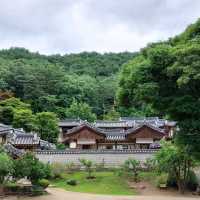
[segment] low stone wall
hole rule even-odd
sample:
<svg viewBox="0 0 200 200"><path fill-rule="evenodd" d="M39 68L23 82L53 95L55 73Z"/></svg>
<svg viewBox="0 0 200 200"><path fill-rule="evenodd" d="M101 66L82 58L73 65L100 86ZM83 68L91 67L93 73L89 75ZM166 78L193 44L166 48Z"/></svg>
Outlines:
<svg viewBox="0 0 200 200"><path fill-rule="evenodd" d="M36 153L37 159L38 157L40 161L47 163L47 162L51 163L56 162L63 163L72 162L76 164L80 164L79 159L87 159L91 160L96 163L100 163L104 162L105 166L108 167L115 167L119 166L124 163L124 161L128 159L128 158L132 158L142 161L140 162L144 162L147 158L151 158L157 150L151 150L147 149L147 150L100 150L81 150L77 151L79 150L55 151L37 151Z"/></svg>

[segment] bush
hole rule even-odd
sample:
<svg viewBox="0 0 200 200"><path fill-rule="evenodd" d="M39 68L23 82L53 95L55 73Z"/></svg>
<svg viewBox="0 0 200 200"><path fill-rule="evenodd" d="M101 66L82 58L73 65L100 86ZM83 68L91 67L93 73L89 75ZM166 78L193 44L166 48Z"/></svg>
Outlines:
<svg viewBox="0 0 200 200"><path fill-rule="evenodd" d="M66 148L66 146L64 144L60 143L59 142L56 146L56 149L61 150L65 150Z"/></svg>
<svg viewBox="0 0 200 200"><path fill-rule="evenodd" d="M23 195L32 194L33 186L29 185L24 186L13 182L9 182L5 184L4 187L5 194L12 194Z"/></svg>
<svg viewBox="0 0 200 200"><path fill-rule="evenodd" d="M141 166L140 161L139 161L135 159L129 158L130 159L126 160L123 166L124 170L129 173L130 171L132 174L135 182L139 181L138 180L138 175L141 168Z"/></svg>
<svg viewBox="0 0 200 200"><path fill-rule="evenodd" d="M83 165L85 169L88 174L89 175L85 178L92 179L96 177L92 176L93 169L94 167L94 163L90 160L85 159L81 159L79 160L82 165Z"/></svg>
<svg viewBox="0 0 200 200"><path fill-rule="evenodd" d="M11 158L5 153L0 153L0 184L3 184L5 180L5 178L9 176L12 172L13 168L13 162Z"/></svg>
<svg viewBox="0 0 200 200"><path fill-rule="evenodd" d="M156 169L155 160L150 158L147 158L144 163L144 166L147 171L154 171L152 170Z"/></svg>
<svg viewBox="0 0 200 200"><path fill-rule="evenodd" d="M174 175L173 174L169 174L167 184L169 187L177 187L176 179Z"/></svg>
<svg viewBox="0 0 200 200"><path fill-rule="evenodd" d="M124 175L124 170L121 168L116 168L115 170L114 168L114 173L116 176L120 176Z"/></svg>
<svg viewBox="0 0 200 200"><path fill-rule="evenodd" d="M43 195L45 192L43 188L44 187L38 186L36 186L36 185L32 187L31 196L36 196Z"/></svg>
<svg viewBox="0 0 200 200"><path fill-rule="evenodd" d="M190 190L195 191L197 188L198 184L198 180L194 172L192 171L190 171L188 177L189 175L188 180L186 184L186 187Z"/></svg>
<svg viewBox="0 0 200 200"><path fill-rule="evenodd" d="M7 189L6 190L13 192L18 192L20 190L20 186L16 183L12 182L9 182L7 183L3 186Z"/></svg>
<svg viewBox="0 0 200 200"><path fill-rule="evenodd" d="M45 189L46 188L48 187L50 183L49 182L47 179L43 179L39 180L37 185L40 186Z"/></svg>
<svg viewBox="0 0 200 200"><path fill-rule="evenodd" d="M195 191L198 185L198 181L196 176L194 172L192 171L191 170L188 174L188 180L186 182L186 188L190 190ZM169 175L168 180L168 186L173 187L177 187L177 184L175 176L171 175Z"/></svg>
<svg viewBox="0 0 200 200"><path fill-rule="evenodd" d="M169 174L164 173L160 175L156 178L156 186L159 187L161 186L159 185L166 184L167 186L168 175Z"/></svg>
<svg viewBox="0 0 200 200"><path fill-rule="evenodd" d="M32 184L37 184L38 180L44 178L49 178L51 174L51 170L49 165L47 164L42 163L38 158L36 158L34 154L29 152L30 153L27 153L22 157L21 158L14 161L14 171L12 174L13 178L19 179L22 178L26 177L30 180Z"/></svg>
<svg viewBox="0 0 200 200"><path fill-rule="evenodd" d="M73 179L69 179L71 180L67 180L67 182L66 182L68 185L75 186L77 185L77 181Z"/></svg>

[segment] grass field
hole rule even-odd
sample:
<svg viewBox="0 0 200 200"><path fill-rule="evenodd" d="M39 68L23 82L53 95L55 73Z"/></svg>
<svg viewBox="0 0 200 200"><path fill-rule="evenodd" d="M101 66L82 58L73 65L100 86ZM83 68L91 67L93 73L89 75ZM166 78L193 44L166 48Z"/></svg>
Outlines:
<svg viewBox="0 0 200 200"><path fill-rule="evenodd" d="M69 191L81 192L90 193L100 194L121 195L133 195L137 193L134 190L129 188L126 178L119 176L113 172L98 172L94 173L94 174L96 178L94 179L86 179L87 174L84 172L76 172L73 174L66 174L63 179L58 179L54 180L51 182L54 186L58 187L63 188ZM66 183L67 179L68 181L69 179L73 179L77 181L79 183L75 186L71 186Z"/></svg>

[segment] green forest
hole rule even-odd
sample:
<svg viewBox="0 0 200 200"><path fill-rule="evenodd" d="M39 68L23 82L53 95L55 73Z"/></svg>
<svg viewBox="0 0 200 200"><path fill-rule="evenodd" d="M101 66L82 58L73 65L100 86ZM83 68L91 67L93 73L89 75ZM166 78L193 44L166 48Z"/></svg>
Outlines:
<svg viewBox="0 0 200 200"><path fill-rule="evenodd" d="M33 53L23 48L13 48L0 51L0 90L9 92L14 96L31 105L31 108L34 113L45 111L50 111L56 113L59 118L63 118L70 117L75 118L79 116L69 116L67 110L68 108L76 106L79 104L81 108L91 110L93 114L92 119L97 117L101 118L112 109L115 101L115 92L117 88L117 80L118 74L123 64L134 57L136 53L123 52L125 53L111 53L101 54L94 52L89 53L85 52L77 54L44 56L37 53Z"/></svg>
<svg viewBox="0 0 200 200"><path fill-rule="evenodd" d="M78 54L54 55L42 55L38 53L33 53L26 49L22 48L12 48L0 51L0 119L2 123L14 125L16 127L23 127L28 131L32 130L36 126L40 133L44 130L42 124L46 124L50 118L53 121L66 118L81 118L85 120L92 121L99 119L115 120L120 116L156 116L163 117L177 121L180 129L180 133L177 138L181 144L188 144L191 151L200 152L200 138L199 134L200 130L200 19L197 22L188 26L184 32L166 41L149 44L138 52L108 53L102 54L94 52L83 52Z"/></svg>
<svg viewBox="0 0 200 200"><path fill-rule="evenodd" d="M176 139L178 143L182 144L187 147L189 151L199 154L200 150L200 87L200 19L195 23L190 25L183 33L163 42L153 43L142 49L135 57L122 67L117 90L117 101L120 107L128 110L134 108L147 114L162 116L177 121L179 129Z"/></svg>

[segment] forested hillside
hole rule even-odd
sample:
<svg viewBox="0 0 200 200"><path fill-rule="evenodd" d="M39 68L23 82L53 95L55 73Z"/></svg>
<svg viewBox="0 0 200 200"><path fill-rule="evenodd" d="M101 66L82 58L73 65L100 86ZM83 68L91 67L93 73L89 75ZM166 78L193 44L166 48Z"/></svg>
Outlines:
<svg viewBox="0 0 200 200"><path fill-rule="evenodd" d="M177 121L180 129L177 139L180 144L188 145L188 150L193 152L199 155L200 149L200 78L200 19L196 23L191 25L181 34L164 42L150 44L139 52L140 53L133 59L123 66L120 76L119 86L117 93L117 102L122 111L129 112L130 115L134 115L135 110L141 112L145 115L151 115L156 114L170 118Z"/></svg>
<svg viewBox="0 0 200 200"><path fill-rule="evenodd" d="M77 117L74 110L74 115L66 109L78 109L78 105L82 110L82 112L95 113L88 119L91 120L97 118L95 117L101 118L113 108L115 93L117 85L117 75L122 65L132 58L133 58L135 54L126 52L122 53L111 53L101 54L94 52L89 53L85 52L77 54L55 55L48 56L37 53L32 53L23 48L13 48L0 51L0 88L2 92L7 91L11 92L13 96L19 98L23 101L30 104L33 111L35 113L43 111L51 111L56 113L60 118L71 117Z"/></svg>
<svg viewBox="0 0 200 200"><path fill-rule="evenodd" d="M14 48L0 51L0 100L0 121L6 124L11 124L15 127L22 127L28 131L35 130L44 135L43 139L49 138L50 129L56 136L50 141L56 141L58 131L57 124L57 117L61 118L75 118L79 117L93 122L96 118L103 119L116 119L120 116L155 116L166 117L177 121L180 131L176 138L178 142L188 146L189 150L198 155L200 151L200 72L200 19L194 24L190 25L182 34L163 42L155 43L150 44L137 53L115 53L99 54L94 52L90 53L84 52L79 54L59 55L48 56L30 52L22 48ZM13 97L20 98L23 102L18 99L7 97Z"/></svg>

